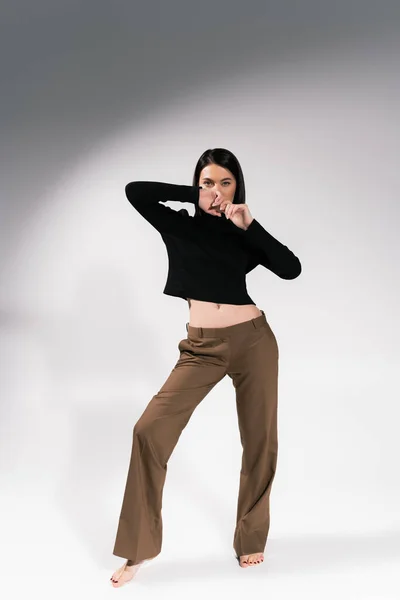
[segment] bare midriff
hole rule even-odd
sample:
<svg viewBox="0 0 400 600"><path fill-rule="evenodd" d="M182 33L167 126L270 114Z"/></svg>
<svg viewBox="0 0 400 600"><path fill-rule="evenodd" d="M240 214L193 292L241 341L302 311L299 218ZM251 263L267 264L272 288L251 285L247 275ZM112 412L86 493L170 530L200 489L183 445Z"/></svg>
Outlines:
<svg viewBox="0 0 400 600"><path fill-rule="evenodd" d="M262 315L261 311L255 304L241 305L221 304L205 301L201 301L187 298L190 315L189 320L189 324L194 327L214 328L215 327L226 327L240 323Z"/></svg>

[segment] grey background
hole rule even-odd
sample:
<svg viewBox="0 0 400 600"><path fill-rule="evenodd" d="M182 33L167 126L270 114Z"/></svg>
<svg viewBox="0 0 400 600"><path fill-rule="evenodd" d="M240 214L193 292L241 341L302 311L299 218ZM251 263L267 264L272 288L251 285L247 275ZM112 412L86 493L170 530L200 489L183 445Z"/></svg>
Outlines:
<svg viewBox="0 0 400 600"><path fill-rule="evenodd" d="M9 574L19 574L17 557L30 555L18 593L37 587L50 596L52 586L42 588L43 563L48 583L63 575L63 590L104 593L113 568L122 563L111 554L128 464L133 423L168 375L178 355L177 344L186 334L187 304L161 294L168 264L160 237L129 207L122 190L131 178L190 183L197 157L209 146L230 148L242 162L250 211L271 233L298 254L304 271L295 282L283 282L260 267L247 278L250 295L265 312L280 345L280 446L266 569L255 568L245 583L231 555L240 455L233 389L227 378L198 407L171 458L163 507L165 540L159 563L141 575L150 592L159 593L156 583L168 583L174 597L195 587L206 594L219 579L233 597L262 590L280 598L293 593L314 597L379 598L395 598L398 584L393 572L399 546L398 416L399 252L398 232L399 78L399 4L395 2L218 2L83 3L70 2L3 3L1 14L1 233L0 240L1 460L3 563ZM187 585L181 587L183 559Z"/></svg>

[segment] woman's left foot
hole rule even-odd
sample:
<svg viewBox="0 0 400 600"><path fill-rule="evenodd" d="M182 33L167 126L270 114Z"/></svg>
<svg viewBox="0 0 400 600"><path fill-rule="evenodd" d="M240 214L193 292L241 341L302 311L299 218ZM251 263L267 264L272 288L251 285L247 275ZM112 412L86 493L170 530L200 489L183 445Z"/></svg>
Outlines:
<svg viewBox="0 0 400 600"><path fill-rule="evenodd" d="M256 553L245 555L240 556L239 561L240 566L244 568L250 566L251 566L262 563L264 559L264 555L263 552L258 552L260 553Z"/></svg>

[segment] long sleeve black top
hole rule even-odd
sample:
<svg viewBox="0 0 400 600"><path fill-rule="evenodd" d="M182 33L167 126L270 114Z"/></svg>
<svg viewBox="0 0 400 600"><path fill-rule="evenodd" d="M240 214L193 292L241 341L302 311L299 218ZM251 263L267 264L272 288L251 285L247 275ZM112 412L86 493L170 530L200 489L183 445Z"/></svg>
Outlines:
<svg viewBox="0 0 400 600"><path fill-rule="evenodd" d="M246 275L257 266L261 265L283 279L294 279L301 274L301 263L289 248L276 239L254 218L246 230L239 228L222 213L221 218L205 212L191 216L186 209L175 210L162 203L169 201L189 202L198 207L200 186L195 186L149 181L132 181L125 186L125 193L130 203L160 234L166 246L169 261L168 274L163 293L185 299L194 299L222 304L243 305L255 303L248 294L246 284Z"/></svg>

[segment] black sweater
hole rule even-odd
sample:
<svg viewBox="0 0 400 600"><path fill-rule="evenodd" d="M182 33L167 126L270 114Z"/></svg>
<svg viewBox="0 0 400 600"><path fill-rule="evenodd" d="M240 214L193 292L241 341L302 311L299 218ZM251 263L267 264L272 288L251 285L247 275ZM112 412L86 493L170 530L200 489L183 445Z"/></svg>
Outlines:
<svg viewBox="0 0 400 600"><path fill-rule="evenodd" d="M163 293L185 299L194 299L216 303L238 305L255 304L247 292L245 275L260 264L283 279L295 279L301 272L300 260L284 245L267 232L254 217L247 230L239 228L222 213L221 217L212 215L199 209L200 214L190 215L186 209L175 210L163 204L167 201L189 202L198 207L200 186L195 186L147 181L136 181L126 184L125 193L130 203L160 234L166 246L169 262L168 276Z"/></svg>

